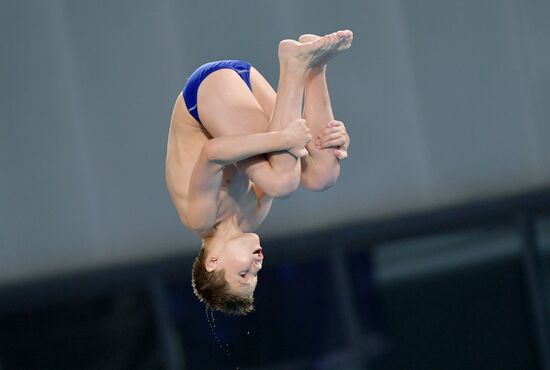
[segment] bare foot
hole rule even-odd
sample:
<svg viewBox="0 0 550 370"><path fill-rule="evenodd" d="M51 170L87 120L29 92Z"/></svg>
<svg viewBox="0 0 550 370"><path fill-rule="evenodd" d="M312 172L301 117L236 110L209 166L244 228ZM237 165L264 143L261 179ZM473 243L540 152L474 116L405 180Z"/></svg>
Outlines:
<svg viewBox="0 0 550 370"><path fill-rule="evenodd" d="M351 31L340 31L320 37L312 35L316 38L304 43L293 40L284 40L279 43L279 58L281 63L290 64L297 68L301 68L305 71L317 67L325 65L335 55L351 46L351 40L353 35ZM308 37L311 35L302 35Z"/></svg>
<svg viewBox="0 0 550 370"><path fill-rule="evenodd" d="M315 67L322 67L334 56L339 52L348 49L351 45L353 38L353 32L349 30L342 31L337 31L337 35L341 37L340 42L335 51L328 55L324 63ZM314 41L322 37L317 35L311 34L304 34L299 37L298 41L301 43L309 43Z"/></svg>

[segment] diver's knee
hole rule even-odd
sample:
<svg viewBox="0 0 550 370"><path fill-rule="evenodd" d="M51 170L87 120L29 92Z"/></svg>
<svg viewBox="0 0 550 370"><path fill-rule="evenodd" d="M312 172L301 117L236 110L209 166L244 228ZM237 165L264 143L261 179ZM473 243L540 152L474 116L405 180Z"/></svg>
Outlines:
<svg viewBox="0 0 550 370"><path fill-rule="evenodd" d="M267 189L262 189L266 194L274 198L286 198L293 194L298 188L300 183L299 178L295 178L288 176L283 175L278 177L277 181L273 182L271 186Z"/></svg>

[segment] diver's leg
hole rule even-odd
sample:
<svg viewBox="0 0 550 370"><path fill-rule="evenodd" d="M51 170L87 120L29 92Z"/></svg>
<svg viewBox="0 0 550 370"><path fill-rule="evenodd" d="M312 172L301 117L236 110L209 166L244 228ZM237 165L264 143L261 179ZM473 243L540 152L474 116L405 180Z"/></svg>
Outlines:
<svg viewBox="0 0 550 370"><path fill-rule="evenodd" d="M317 138L323 129L325 129L328 123L334 119L326 77L326 62L311 69L308 74L305 91L304 116L312 132L313 137ZM344 36L338 51L346 49L351 45L353 34L349 31L341 31ZM307 35L302 35L299 39L300 42L310 42L316 40L319 36L309 34ZM313 141L310 146L315 146Z"/></svg>
<svg viewBox="0 0 550 370"><path fill-rule="evenodd" d="M334 120L326 77L326 66L328 59L320 63L310 70L307 77L305 91L304 116L314 138L307 147L310 156L302 158L302 182L304 186L312 190L322 190L334 184L339 174L339 164L334 148L321 149L316 145L321 135L327 133L337 136L344 128L341 123ZM346 49L350 47L354 34L350 31L338 31L343 35L341 43L333 54ZM319 36L309 34L299 37L299 42L311 42L316 40Z"/></svg>
<svg viewBox="0 0 550 370"><path fill-rule="evenodd" d="M205 127L212 136L218 136L271 130L282 130L292 121L301 117L301 107L304 88L307 72L341 43L338 34L334 33L320 38L310 43L303 44L292 40L285 40L280 43L279 48L280 75L277 95L273 112L270 117L265 113L258 101L242 81L238 75L230 70L220 70L213 73L204 80L198 94L198 104L199 114ZM272 170L292 182L291 188L295 189L299 185L300 175L300 164L298 160L287 152L279 152L269 155L269 164ZM265 164L257 160L246 167L247 173L252 180L259 183L257 174L265 170Z"/></svg>

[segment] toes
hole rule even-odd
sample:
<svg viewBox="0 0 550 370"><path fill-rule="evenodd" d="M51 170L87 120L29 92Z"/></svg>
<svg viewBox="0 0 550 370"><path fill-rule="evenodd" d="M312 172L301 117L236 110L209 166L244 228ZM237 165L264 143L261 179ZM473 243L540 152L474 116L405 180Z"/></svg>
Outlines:
<svg viewBox="0 0 550 370"><path fill-rule="evenodd" d="M327 34L327 39L328 39L330 43L334 43L335 42L337 33L332 33L328 35Z"/></svg>

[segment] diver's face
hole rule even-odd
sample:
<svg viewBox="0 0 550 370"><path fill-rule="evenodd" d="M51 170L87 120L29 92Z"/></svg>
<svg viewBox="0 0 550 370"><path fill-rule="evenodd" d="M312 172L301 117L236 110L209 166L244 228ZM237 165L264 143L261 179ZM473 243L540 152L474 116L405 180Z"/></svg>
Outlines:
<svg viewBox="0 0 550 370"><path fill-rule="evenodd" d="M263 256L258 235L251 233L246 233L228 240L224 245L218 256L219 260L216 269L225 269L225 279L228 283L232 293L242 296L247 296L252 295L256 287L258 279L258 273L262 267Z"/></svg>

